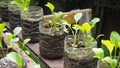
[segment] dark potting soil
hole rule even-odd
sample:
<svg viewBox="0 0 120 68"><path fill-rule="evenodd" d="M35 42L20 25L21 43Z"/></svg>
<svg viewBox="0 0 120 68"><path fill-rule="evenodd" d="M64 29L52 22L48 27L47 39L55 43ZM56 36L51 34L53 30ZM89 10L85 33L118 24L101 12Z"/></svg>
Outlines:
<svg viewBox="0 0 120 68"><path fill-rule="evenodd" d="M7 21L5 22L9 21L9 17L8 13L9 13L8 7L0 7L0 14L2 22L3 21Z"/></svg>
<svg viewBox="0 0 120 68"><path fill-rule="evenodd" d="M34 43L39 41L39 24L40 20L36 21L22 20L22 29L23 27L22 33L23 39L27 38L31 38L31 41L29 42Z"/></svg>
<svg viewBox="0 0 120 68"><path fill-rule="evenodd" d="M97 59L90 60L83 62L83 63L69 58L66 58L65 56L64 61L65 61L64 64L65 68L97 68Z"/></svg>
<svg viewBox="0 0 120 68"><path fill-rule="evenodd" d="M9 15L9 20L10 26L12 30L16 27L20 27L21 25L21 20L20 11L19 14L14 13L16 12L11 12L10 10Z"/></svg>
<svg viewBox="0 0 120 68"><path fill-rule="evenodd" d="M58 36L54 36L46 35L42 33L41 32L39 37L40 41L39 40L40 47L40 52L41 56L45 57L43 58L52 59L57 59L62 57L63 56L64 48L64 42L65 34Z"/></svg>

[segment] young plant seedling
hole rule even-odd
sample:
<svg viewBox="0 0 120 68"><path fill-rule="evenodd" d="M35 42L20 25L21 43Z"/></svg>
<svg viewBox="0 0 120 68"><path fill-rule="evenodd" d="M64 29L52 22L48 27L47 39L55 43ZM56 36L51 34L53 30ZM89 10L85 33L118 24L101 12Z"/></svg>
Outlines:
<svg viewBox="0 0 120 68"><path fill-rule="evenodd" d="M63 24L63 22L67 22L64 20L64 17L67 15L63 16L62 17L62 12L54 12L55 7L52 3L48 2L47 3L45 6L47 6L50 10L52 14L52 19L47 22L44 23L44 25L49 26L50 30L51 29L49 32L49 34L53 32L51 31L55 31L53 30L58 31L60 30L60 27L64 27Z"/></svg>
<svg viewBox="0 0 120 68"><path fill-rule="evenodd" d="M17 53L13 52L7 53L9 52L5 53L6 54L2 56L5 57L9 58L8 59L15 63L20 67L18 68L22 68L22 59L21 58ZM3 32L5 28L5 23L1 23L3 24L0 24L0 49L4 50L3 49L2 40ZM4 53L3 50L2 52Z"/></svg>
<svg viewBox="0 0 120 68"><path fill-rule="evenodd" d="M5 28L5 23L1 23L3 24L0 24L0 48L2 48L2 39L3 31Z"/></svg>
<svg viewBox="0 0 120 68"><path fill-rule="evenodd" d="M106 56L105 58L104 53L104 52L102 48L93 48L94 54L94 58L98 58L104 65L105 68L107 67L114 68L119 68L120 66L120 61L116 60L119 59L120 59L120 53L119 51L119 55L117 58L116 53L118 52L116 52L119 47L120 49L120 43L119 45L120 40L120 36L119 33L115 32L117 31L112 31L110 36L110 40L102 40L101 43L106 46L106 47L109 51L110 56ZM114 52L114 56L113 54Z"/></svg>
<svg viewBox="0 0 120 68"><path fill-rule="evenodd" d="M11 52L7 54L6 58L7 58L11 61L17 64L19 68L22 68L22 58L18 53L14 52Z"/></svg>
<svg viewBox="0 0 120 68"><path fill-rule="evenodd" d="M65 24L70 28L70 29L72 33L73 37L72 41L73 39L73 45L71 46L76 47L81 44L78 44L82 42L81 41L79 42L78 43L77 38L79 34L82 35L82 41L86 48L87 46L88 48L89 42L89 41L93 43L90 43L93 45L95 43L95 39L91 36L91 31L93 27L94 27L96 23L100 21L100 19L98 18L94 18L93 21L92 19L90 23L83 23L82 25L78 25L78 22L81 17L82 17L82 13L78 13L74 15L75 22L76 23L72 25L68 23ZM67 30L66 28L65 31ZM99 36L100 36L100 35L99 34ZM102 36L102 35L101 34L101 36Z"/></svg>
<svg viewBox="0 0 120 68"><path fill-rule="evenodd" d="M22 14L27 13L29 9L30 1L31 0L14 0L9 3L11 4L15 4L20 10Z"/></svg>
<svg viewBox="0 0 120 68"><path fill-rule="evenodd" d="M5 23L1 23L3 24L0 24L0 48L2 52L1 53L1 57L5 57L4 50L2 43L2 40L3 32L5 28Z"/></svg>

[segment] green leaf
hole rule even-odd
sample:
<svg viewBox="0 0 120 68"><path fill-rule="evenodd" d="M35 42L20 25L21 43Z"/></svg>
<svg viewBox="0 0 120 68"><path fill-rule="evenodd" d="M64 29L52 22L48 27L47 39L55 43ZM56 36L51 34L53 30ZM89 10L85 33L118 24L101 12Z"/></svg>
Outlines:
<svg viewBox="0 0 120 68"><path fill-rule="evenodd" d="M41 68L40 64L37 64L33 67L36 68Z"/></svg>
<svg viewBox="0 0 120 68"><path fill-rule="evenodd" d="M31 53L27 50L23 51L28 55Z"/></svg>
<svg viewBox="0 0 120 68"><path fill-rule="evenodd" d="M82 25L85 30L89 35L90 32L92 27L91 26L89 23L85 23Z"/></svg>
<svg viewBox="0 0 120 68"><path fill-rule="evenodd" d="M112 66L115 68L117 67L118 61L117 59L113 59L112 62Z"/></svg>
<svg viewBox="0 0 120 68"><path fill-rule="evenodd" d="M76 24L75 25L74 24L72 28L76 30L76 31L80 29L80 25Z"/></svg>
<svg viewBox="0 0 120 68"><path fill-rule="evenodd" d="M102 48L94 48L92 49L94 53L94 57L100 59L101 61L104 57L104 52Z"/></svg>
<svg viewBox="0 0 120 68"><path fill-rule="evenodd" d="M15 52L11 52L7 54L7 58L11 60L11 61L15 63L20 67L18 68L22 68L22 59L20 55Z"/></svg>
<svg viewBox="0 0 120 68"><path fill-rule="evenodd" d="M96 39L96 40L105 35L103 34L101 34L97 36Z"/></svg>
<svg viewBox="0 0 120 68"><path fill-rule="evenodd" d="M110 35L110 41L114 44L115 44L116 49L118 47L118 43L120 40L120 36L118 32L114 31L112 31Z"/></svg>
<svg viewBox="0 0 120 68"><path fill-rule="evenodd" d="M62 13L63 12L55 12L54 16L55 20L57 20L61 17Z"/></svg>
<svg viewBox="0 0 120 68"><path fill-rule="evenodd" d="M9 45L10 43L10 42L14 36L13 34L9 34L7 38Z"/></svg>
<svg viewBox="0 0 120 68"><path fill-rule="evenodd" d="M82 13L78 13L74 15L75 22L78 23L78 22L82 16Z"/></svg>
<svg viewBox="0 0 120 68"><path fill-rule="evenodd" d="M53 13L55 8L53 4L49 2L46 2L48 3L44 6L47 6L51 11Z"/></svg>
<svg viewBox="0 0 120 68"><path fill-rule="evenodd" d="M120 47L120 40L118 43L119 49Z"/></svg>
<svg viewBox="0 0 120 68"><path fill-rule="evenodd" d="M18 42L19 40L19 38L17 36L16 38L12 38L11 41L14 42Z"/></svg>
<svg viewBox="0 0 120 68"><path fill-rule="evenodd" d="M3 23L1 24L0 25L0 37L2 37L3 31L6 25L7 24Z"/></svg>
<svg viewBox="0 0 120 68"><path fill-rule="evenodd" d="M106 61L106 62L111 64L112 66L112 58L108 56L103 59Z"/></svg>
<svg viewBox="0 0 120 68"><path fill-rule="evenodd" d="M0 24L0 48L2 48L2 37L3 31L5 27L5 23L1 23L3 24Z"/></svg>
<svg viewBox="0 0 120 68"><path fill-rule="evenodd" d="M23 43L23 47L32 39L28 38L24 40Z"/></svg>
<svg viewBox="0 0 120 68"><path fill-rule="evenodd" d="M112 54L112 52L114 48L114 44L109 40L102 40L102 42L101 40L102 44L106 46L110 53L111 56Z"/></svg>
<svg viewBox="0 0 120 68"><path fill-rule="evenodd" d="M71 24L68 23L67 25L70 29L71 28Z"/></svg>
<svg viewBox="0 0 120 68"><path fill-rule="evenodd" d="M91 27L95 27L93 26L97 25L95 24L101 20L99 18L96 18L92 19L90 23Z"/></svg>
<svg viewBox="0 0 120 68"><path fill-rule="evenodd" d="M20 27L16 27L13 31L13 32L15 36L19 34L21 32L22 28Z"/></svg>
<svg viewBox="0 0 120 68"><path fill-rule="evenodd" d="M82 32L83 34L85 31L85 30L83 26L80 26L79 28Z"/></svg>

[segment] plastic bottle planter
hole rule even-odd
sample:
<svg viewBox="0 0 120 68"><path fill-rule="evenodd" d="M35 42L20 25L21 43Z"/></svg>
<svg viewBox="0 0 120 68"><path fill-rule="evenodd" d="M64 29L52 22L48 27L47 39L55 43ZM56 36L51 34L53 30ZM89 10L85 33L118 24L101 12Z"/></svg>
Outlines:
<svg viewBox="0 0 120 68"><path fill-rule="evenodd" d="M64 64L65 68L96 68L97 66L97 59L93 59L94 54L92 50L93 47L95 47L95 46L91 46L87 48L81 47L79 47L73 48L71 44L72 44L72 40L68 38L72 38L72 36L70 35L66 37L64 43Z"/></svg>
<svg viewBox="0 0 120 68"><path fill-rule="evenodd" d="M9 5L9 9L8 7L9 11L9 20L10 26L12 30L16 27L19 26L21 26L21 17L19 8L16 7L16 5Z"/></svg>
<svg viewBox="0 0 120 68"><path fill-rule="evenodd" d="M18 68L18 65L11 61L9 61L11 60L7 58L3 58L1 59L0 60L0 68ZM27 68L27 64L25 60L23 58L22 63L22 68Z"/></svg>
<svg viewBox="0 0 120 68"><path fill-rule="evenodd" d="M8 12L9 14L8 7L8 3L4 3L0 2L0 16L2 21L9 21Z"/></svg>
<svg viewBox="0 0 120 68"><path fill-rule="evenodd" d="M29 10L28 14L24 14L22 17L22 29L23 29L22 33L23 39L27 38L31 38L31 41L29 42L34 42L32 43L40 41L39 40L39 23L42 21L43 17L43 9L41 7L35 6L31 6Z"/></svg>
<svg viewBox="0 0 120 68"><path fill-rule="evenodd" d="M102 63L102 62L98 60L97 64L97 68L113 68L111 67L110 67L109 63L105 62L107 63ZM118 60L118 62L120 62L120 58L116 57L118 58L112 57ZM120 67L115 67L118 68ZM118 63L118 65L119 65L119 64Z"/></svg>
<svg viewBox="0 0 120 68"><path fill-rule="evenodd" d="M0 68L18 68L18 65L14 63L11 61L9 61L11 60L5 57L4 56L3 58L4 54L6 54L7 50L6 46L7 47L5 43L2 41L2 45L5 47L2 49L0 49ZM22 60L22 68L27 68L27 64L25 60L24 59L23 57ZM8 52L14 51L12 49L8 49Z"/></svg>
<svg viewBox="0 0 120 68"><path fill-rule="evenodd" d="M64 46L64 39L66 34L61 27L60 31L56 32L58 31L53 32L53 35L51 35L49 34L50 28L43 26L43 23L40 23L39 27L40 25L39 29L40 33L39 38L40 40L39 41L40 49L39 47L41 56L45 57L43 58L52 59L57 59L62 57L63 56Z"/></svg>

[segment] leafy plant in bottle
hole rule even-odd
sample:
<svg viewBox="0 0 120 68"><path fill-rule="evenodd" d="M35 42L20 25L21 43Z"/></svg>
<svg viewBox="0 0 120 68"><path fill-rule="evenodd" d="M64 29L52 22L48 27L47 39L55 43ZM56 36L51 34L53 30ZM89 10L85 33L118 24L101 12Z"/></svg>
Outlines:
<svg viewBox="0 0 120 68"><path fill-rule="evenodd" d="M2 41L3 32L5 28L5 23L1 23L3 24L0 24L0 48L2 52L2 58L6 58L13 62L17 64L19 68L22 68L22 60L20 56L18 56L20 55L14 52L9 52L8 54L8 50L9 48L7 46L7 50L5 54L4 49ZM5 64L4 63L4 65L5 65Z"/></svg>
<svg viewBox="0 0 120 68"><path fill-rule="evenodd" d="M98 58L100 60L98 61L102 63L104 68L109 68L107 67L112 68L119 68L120 66L120 60L119 62L120 58L120 52L118 51L117 53L117 49L120 48L120 43L119 45L120 40L120 36L118 32L114 31L112 31L110 36L110 40L102 40L101 42L105 47L106 45L106 49L107 48L109 52L109 56L105 56L104 52L106 52L101 48L93 48L94 54L94 58ZM118 56L117 54L118 52Z"/></svg>
<svg viewBox="0 0 120 68"><path fill-rule="evenodd" d="M52 14L52 18L49 20L44 22L44 26L45 26L49 28L50 28L49 33L49 34L53 34L51 33L55 31L60 31L60 29L64 27L63 23L67 21L64 20L64 17L67 15L62 16L63 13L61 12L57 12L53 11L55 10L55 7L52 3L48 2L47 3L45 6L47 6L50 10Z"/></svg>
<svg viewBox="0 0 120 68"><path fill-rule="evenodd" d="M25 13L28 12L30 3L30 0L14 0L9 3L14 4L20 9L20 10L23 15Z"/></svg>
<svg viewBox="0 0 120 68"><path fill-rule="evenodd" d="M76 13L78 14L74 15L74 18L76 23L72 25L72 24L67 23L63 23L66 24L68 26L72 33L72 38L71 38L73 43L72 46L74 47L78 47L80 45L81 47L81 44L84 44L85 47L88 47L90 43L92 45L97 42L95 40L92 36L91 33L92 28L94 27L96 23L100 21L100 20L101 19L97 18L92 19L90 23L85 23L81 25L77 24L79 20L82 16L82 13ZM82 40L83 41L78 40L80 41L77 40L78 36L80 33L81 36L78 37L82 37L81 38ZM102 34L100 35L98 35L96 39L97 39L101 36L104 36ZM68 29L67 28L63 29L67 32L68 32Z"/></svg>

